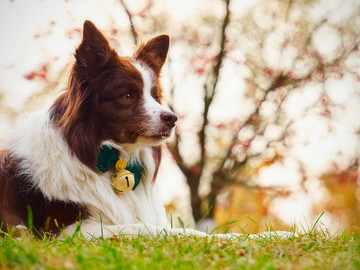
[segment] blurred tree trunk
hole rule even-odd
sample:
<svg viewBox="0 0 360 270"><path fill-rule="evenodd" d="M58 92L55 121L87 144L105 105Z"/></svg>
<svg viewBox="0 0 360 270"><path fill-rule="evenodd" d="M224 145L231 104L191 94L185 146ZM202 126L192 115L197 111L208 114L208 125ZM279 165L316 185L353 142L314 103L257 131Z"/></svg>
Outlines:
<svg viewBox="0 0 360 270"><path fill-rule="evenodd" d="M224 180L223 176L222 168L219 168L218 172L214 174L214 178L211 183L211 190L205 199L199 195L199 188L203 175L203 171L206 165L207 153L206 154L207 134L206 130L209 123L208 118L210 108L214 100L217 88L222 65L226 52L225 46L227 41L226 31L230 21L230 0L225 0L225 13L221 23L219 51L214 59L215 61L212 70L203 86L204 92L204 111L203 111L201 128L198 134L199 140L199 145L201 153L199 162L189 167L184 161L183 157L180 153L180 148L181 134L176 133L176 139L174 144L169 145L169 148L176 162L186 178L187 183L190 189L192 211L195 222L198 222L208 210L210 208L207 217L212 219L216 197L223 185ZM204 209L203 205L203 201L207 201L207 209ZM171 106L170 104L171 109L174 110Z"/></svg>
<svg viewBox="0 0 360 270"><path fill-rule="evenodd" d="M194 170L186 172L185 176L190 189L192 211L195 221L197 221L201 219L202 215L203 215L201 206L202 202L202 198L200 196L198 191L200 183L201 171L196 168L194 168Z"/></svg>
<svg viewBox="0 0 360 270"><path fill-rule="evenodd" d="M213 179L211 183L211 191L208 196L208 205L212 207L210 211L208 217L213 219L215 207L217 197L224 186L226 182L225 179L227 179L224 174L222 170L217 170L213 175Z"/></svg>

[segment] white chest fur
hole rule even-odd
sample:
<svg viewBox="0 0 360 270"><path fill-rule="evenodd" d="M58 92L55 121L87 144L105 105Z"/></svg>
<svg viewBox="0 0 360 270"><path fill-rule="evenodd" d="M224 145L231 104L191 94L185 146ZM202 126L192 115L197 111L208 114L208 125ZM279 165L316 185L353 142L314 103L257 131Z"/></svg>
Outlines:
<svg viewBox="0 0 360 270"><path fill-rule="evenodd" d="M140 159L144 165L144 172L139 186L133 191L119 195L114 192L111 183L111 173L98 174L91 170L77 159L72 153L68 145L64 140L59 129L55 128L49 120L48 112L44 110L32 114L15 132L9 148L11 152L22 159L21 168L31 176L35 188L39 189L49 200L55 200L70 201L81 204L87 207L93 220L100 220L100 215L104 224L126 224L143 222L159 226L166 226L167 222L165 211L157 188L152 183L155 167L151 149L147 147L140 148L131 153L125 153L128 158Z"/></svg>

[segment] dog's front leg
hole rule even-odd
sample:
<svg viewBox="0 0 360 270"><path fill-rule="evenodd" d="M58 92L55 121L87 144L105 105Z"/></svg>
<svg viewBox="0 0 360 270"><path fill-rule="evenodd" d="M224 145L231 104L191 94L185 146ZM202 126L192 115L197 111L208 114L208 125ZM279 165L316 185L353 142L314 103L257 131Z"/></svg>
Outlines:
<svg viewBox="0 0 360 270"><path fill-rule="evenodd" d="M82 235L87 239L98 238L102 237L103 238L110 238L114 236L136 236L141 235L147 237L153 237L163 233L160 232L165 229L149 224L144 224L140 223L136 224L116 225L104 225L98 222L92 221L83 221L80 225L76 224L72 224L65 229L65 235L73 235L79 228Z"/></svg>
<svg viewBox="0 0 360 270"><path fill-rule="evenodd" d="M172 235L187 236L208 237L209 235L203 232L198 231L191 229L173 229L168 227L166 228L157 226L150 224L138 223L134 224L118 225L102 225L101 223L94 221L83 221L80 225L74 224L67 227L65 231L65 235L73 235L79 227L81 232L84 237L88 239L104 237L102 238L110 238L114 236L140 236L151 237Z"/></svg>

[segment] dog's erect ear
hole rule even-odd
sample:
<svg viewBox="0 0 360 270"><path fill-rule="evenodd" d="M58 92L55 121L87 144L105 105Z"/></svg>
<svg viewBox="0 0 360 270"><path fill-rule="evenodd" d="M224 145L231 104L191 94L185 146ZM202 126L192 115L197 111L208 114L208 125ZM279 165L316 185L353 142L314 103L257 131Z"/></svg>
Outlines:
<svg viewBox="0 0 360 270"><path fill-rule="evenodd" d="M138 60L144 61L158 76L162 67L165 62L169 48L170 40L169 36L164 34L165 35L160 35L155 37L139 47L134 56Z"/></svg>
<svg viewBox="0 0 360 270"><path fill-rule="evenodd" d="M104 67L108 62L111 56L112 51L107 40L99 30L95 26L91 21L85 20L83 28L83 38L81 43L77 49L75 55L77 62L81 68L85 69L88 74L95 76L99 74Z"/></svg>

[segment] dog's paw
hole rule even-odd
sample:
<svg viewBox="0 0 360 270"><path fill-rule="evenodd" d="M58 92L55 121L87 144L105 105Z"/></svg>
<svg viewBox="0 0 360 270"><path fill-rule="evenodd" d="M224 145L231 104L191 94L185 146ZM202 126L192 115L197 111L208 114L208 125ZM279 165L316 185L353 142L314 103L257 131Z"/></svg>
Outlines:
<svg viewBox="0 0 360 270"><path fill-rule="evenodd" d="M203 232L192 229L174 228L172 229L164 229L162 232L163 236L165 234L170 235L187 236L204 237L208 237L209 235Z"/></svg>
<svg viewBox="0 0 360 270"><path fill-rule="evenodd" d="M299 236L296 232L280 231L266 231L268 232L264 232L258 235L257 236L257 237L266 238L270 238L278 239L276 238L284 239L296 237L300 237Z"/></svg>
<svg viewBox="0 0 360 270"><path fill-rule="evenodd" d="M237 233L227 233L223 234L214 234L210 236L220 239L229 240L231 240L238 239L243 236L243 234Z"/></svg>

